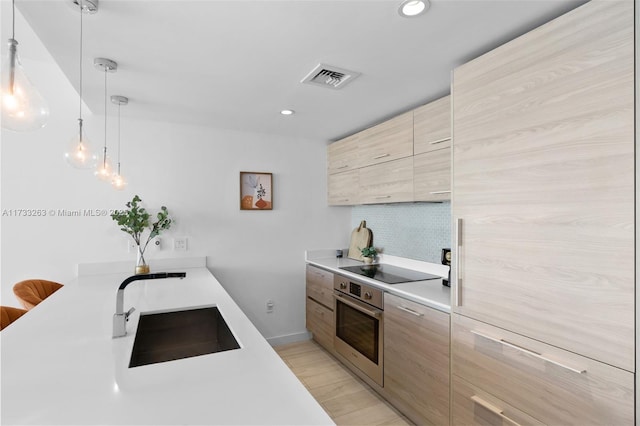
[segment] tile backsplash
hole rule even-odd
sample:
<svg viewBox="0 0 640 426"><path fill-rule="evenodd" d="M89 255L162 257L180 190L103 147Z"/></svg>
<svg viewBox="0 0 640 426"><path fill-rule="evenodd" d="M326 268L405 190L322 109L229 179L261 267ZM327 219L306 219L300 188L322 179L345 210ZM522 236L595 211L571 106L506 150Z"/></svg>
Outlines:
<svg viewBox="0 0 640 426"><path fill-rule="evenodd" d="M358 226L361 220L366 220L368 228L372 230L373 236L373 245L386 254L435 263L440 263L441 248L451 248L451 202L442 203L429 203L370 205L353 206L351 213L351 220L353 229Z"/></svg>

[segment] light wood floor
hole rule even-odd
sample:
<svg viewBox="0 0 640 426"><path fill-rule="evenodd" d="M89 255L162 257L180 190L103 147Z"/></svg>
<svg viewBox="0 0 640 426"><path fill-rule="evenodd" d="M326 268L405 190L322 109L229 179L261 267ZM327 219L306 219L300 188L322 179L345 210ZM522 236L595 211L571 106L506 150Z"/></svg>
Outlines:
<svg viewBox="0 0 640 426"><path fill-rule="evenodd" d="M352 373L331 355L316 343L311 340L275 347L276 351L325 410L337 425L409 425L412 424L392 407L365 383Z"/></svg>

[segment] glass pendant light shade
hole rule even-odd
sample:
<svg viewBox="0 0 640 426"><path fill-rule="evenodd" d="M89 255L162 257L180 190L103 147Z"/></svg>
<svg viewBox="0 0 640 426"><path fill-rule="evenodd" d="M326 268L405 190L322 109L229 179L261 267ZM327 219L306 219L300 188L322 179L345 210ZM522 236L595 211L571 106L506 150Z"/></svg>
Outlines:
<svg viewBox="0 0 640 426"><path fill-rule="evenodd" d="M93 150L91 145L84 132L82 125L82 120L80 119L79 129L75 137L70 140L68 148L64 154L65 159L72 167L79 169L90 169L94 167L97 161L97 156Z"/></svg>
<svg viewBox="0 0 640 426"><path fill-rule="evenodd" d="M20 63L17 53L17 41L9 38L9 54L3 58L1 73L2 77L1 87L2 127L9 130L18 131L27 131L42 128L47 122L49 115L49 109L44 99L29 80Z"/></svg>
<svg viewBox="0 0 640 426"><path fill-rule="evenodd" d="M113 176L111 183L114 188L115 189L120 191L125 189L127 183L123 176L119 173L115 173Z"/></svg>
<svg viewBox="0 0 640 426"><path fill-rule="evenodd" d="M98 161L95 168L94 173L97 178L102 181L109 182L113 179L114 171L112 164L112 162L109 156L105 156Z"/></svg>

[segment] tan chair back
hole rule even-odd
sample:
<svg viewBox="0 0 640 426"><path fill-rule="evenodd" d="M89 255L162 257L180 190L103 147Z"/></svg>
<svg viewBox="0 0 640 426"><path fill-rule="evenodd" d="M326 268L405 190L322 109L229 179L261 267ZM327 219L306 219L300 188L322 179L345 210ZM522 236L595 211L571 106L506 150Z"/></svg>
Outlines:
<svg viewBox="0 0 640 426"><path fill-rule="evenodd" d="M13 290L16 297L21 304L26 310L30 310L56 291L63 287L63 285L59 283L51 281L38 279L32 279L28 280L22 281L14 285Z"/></svg>
<svg viewBox="0 0 640 426"><path fill-rule="evenodd" d="M27 312L27 310L12 307L4 306L0 306L0 331L15 321Z"/></svg>

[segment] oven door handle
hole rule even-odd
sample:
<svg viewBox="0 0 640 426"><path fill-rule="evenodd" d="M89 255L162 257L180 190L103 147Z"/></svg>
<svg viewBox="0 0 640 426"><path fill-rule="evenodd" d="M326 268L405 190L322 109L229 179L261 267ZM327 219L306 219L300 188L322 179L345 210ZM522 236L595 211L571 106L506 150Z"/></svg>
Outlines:
<svg viewBox="0 0 640 426"><path fill-rule="evenodd" d="M377 318L381 316L382 311L369 309L365 307L360 305L360 304L350 300L351 298L348 296L343 295L334 293L334 298L347 305L353 308L370 316Z"/></svg>

